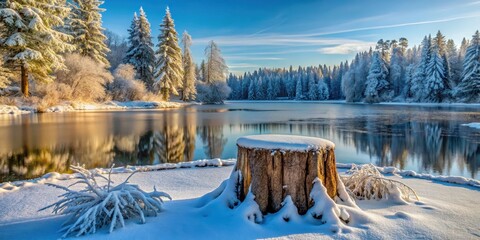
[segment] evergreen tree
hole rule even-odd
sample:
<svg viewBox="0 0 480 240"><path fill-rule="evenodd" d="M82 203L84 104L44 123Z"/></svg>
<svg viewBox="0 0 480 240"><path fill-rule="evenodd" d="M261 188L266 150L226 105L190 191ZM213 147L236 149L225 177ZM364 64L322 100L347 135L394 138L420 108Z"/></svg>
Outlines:
<svg viewBox="0 0 480 240"><path fill-rule="evenodd" d="M381 52L375 52L373 55L372 61L367 79L365 93L365 97L366 95L365 101L369 103L374 103L383 101L382 96L384 96L384 92L389 90L389 83L387 80L388 73L388 69L385 62L381 56Z"/></svg>
<svg viewBox="0 0 480 240"><path fill-rule="evenodd" d="M318 100L328 100L329 96L329 92L327 84L322 80L321 82L320 80L317 86L318 90Z"/></svg>
<svg viewBox="0 0 480 240"><path fill-rule="evenodd" d="M427 66L427 71L425 89L425 100L429 102L440 102L444 99L442 95L445 89L444 80L446 78L444 74L444 70L443 59L440 55L439 51L438 46L435 45L432 52L432 56Z"/></svg>
<svg viewBox="0 0 480 240"><path fill-rule="evenodd" d="M148 89L153 90L153 82L154 76L153 69L155 65L155 57L151 35L151 31L150 24L144 11L142 7L140 9L140 14L138 18L138 27L136 30L136 44L132 51L133 55L131 59L132 64L137 72L138 78L144 82Z"/></svg>
<svg viewBox="0 0 480 240"><path fill-rule="evenodd" d="M185 31L182 38L183 50L183 67L184 71L183 80L183 88L182 101L190 101L195 100L196 91L195 84L196 79L195 72L195 63L193 62L193 58L190 49L192 42L191 36ZM235 78L233 81L236 82Z"/></svg>
<svg viewBox="0 0 480 240"><path fill-rule="evenodd" d="M139 39L138 35L139 29L139 20L136 12L135 11L134 16L134 17L128 30L129 35L128 38L128 49L125 57L123 61L124 61L125 64L135 65L136 61L136 51L137 47L139 44Z"/></svg>
<svg viewBox="0 0 480 240"><path fill-rule="evenodd" d="M427 74L427 67L430 61L431 55L431 37L426 37L426 35L422 43L420 60L417 65L413 79L412 83L411 92L415 94L413 97L415 101L419 101L423 100L425 93L424 94L425 88L425 82Z"/></svg>
<svg viewBox="0 0 480 240"><path fill-rule="evenodd" d="M313 71L309 71L308 78L308 99L311 100L317 100L318 98L318 87L315 80L315 76Z"/></svg>
<svg viewBox="0 0 480 240"><path fill-rule="evenodd" d="M154 81L154 89L161 92L160 93L162 97L167 102L170 98L170 94L178 95L177 89L182 87L183 72L181 50L178 43L178 38L173 19L172 19L169 8L167 7L165 16L161 25L161 32L158 38L159 42L156 54L159 57L155 67Z"/></svg>
<svg viewBox="0 0 480 240"><path fill-rule="evenodd" d="M470 45L467 49L465 54L464 69L462 75L461 82L456 90L456 96L460 99L465 102L480 102L480 32L476 31L471 41Z"/></svg>
<svg viewBox="0 0 480 240"><path fill-rule="evenodd" d="M72 9L68 24L69 33L73 36L73 44L76 48L75 53L92 58L97 62L109 67L109 63L106 56L109 51L105 43L106 37L103 32L102 23L102 17L101 13L106 10L99 7L105 2L98 0L72 0L71 8Z"/></svg>
<svg viewBox="0 0 480 240"><path fill-rule="evenodd" d="M67 43L72 37L57 30L64 25L63 21L68 15L69 9L63 0L38 0L34 1L28 0L7 0L5 3L5 8L0 9L0 21L2 28L2 35L6 37L0 38L0 51L3 52L6 62L10 69L20 68L21 89L24 96L29 97L29 88L28 84L29 77L38 81L48 82L53 80L51 74L54 70L65 69L64 60L61 53L67 51L72 51L74 47Z"/></svg>
<svg viewBox="0 0 480 240"><path fill-rule="evenodd" d="M460 79L462 68L462 64L459 60L457 48L453 40L449 39L447 42L446 50L447 56L447 60L450 67L450 83L452 87L458 85Z"/></svg>
<svg viewBox="0 0 480 240"><path fill-rule="evenodd" d="M302 100L304 99L303 92L302 84L302 80L300 76L297 76L296 81L296 86L295 90L296 88L295 100Z"/></svg>

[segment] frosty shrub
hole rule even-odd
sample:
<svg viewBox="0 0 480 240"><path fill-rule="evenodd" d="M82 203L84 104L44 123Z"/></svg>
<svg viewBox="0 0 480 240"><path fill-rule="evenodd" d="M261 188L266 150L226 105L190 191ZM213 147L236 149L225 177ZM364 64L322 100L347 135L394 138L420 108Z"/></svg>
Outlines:
<svg viewBox="0 0 480 240"><path fill-rule="evenodd" d="M350 171L349 169L350 176L343 177L342 179L345 186L350 192L353 197L359 200L372 199L388 199L390 198L394 200L405 201L409 201L412 196L418 201L419 199L415 191L408 186L398 181L392 179L388 179L383 176L373 164L366 164L361 166L354 165Z"/></svg>
<svg viewBox="0 0 480 240"><path fill-rule="evenodd" d="M109 174L108 179L100 174L91 172L81 167L71 166L71 169L78 173L80 180L67 187L51 184L46 184L67 191L59 197L63 198L55 203L39 210L41 211L52 207L55 214L70 215L71 217L64 223L64 227L60 230L65 232L63 237L66 237L75 232L77 236L94 233L100 228L109 224L109 232L112 232L119 223L124 228L124 220L136 217L140 217L141 223L145 223L145 216L156 216L158 212L162 209L163 198L172 199L169 195L163 192L156 191L155 186L153 192L144 192L139 186L128 183L128 181L136 172L132 173L125 181L118 185L114 186L110 176L113 166ZM72 190L71 187L82 183L85 187L81 190ZM106 185L100 186L97 181L97 178L107 182Z"/></svg>
<svg viewBox="0 0 480 240"><path fill-rule="evenodd" d="M227 99L231 92L231 88L224 82L220 81L216 81L213 83L209 84L201 82L197 82L197 100L203 103L210 104L216 104L223 103L224 100Z"/></svg>
<svg viewBox="0 0 480 240"><path fill-rule="evenodd" d="M136 73L133 66L129 64L120 64L116 69L114 73L114 79L109 89L113 100L120 101L124 101L143 100L147 92L144 83L140 81L135 79Z"/></svg>
<svg viewBox="0 0 480 240"><path fill-rule="evenodd" d="M99 101L104 100L106 93L105 88L107 83L112 81L113 77L104 65L100 64L89 58L76 54L70 54L65 57L65 63L67 70L56 71L56 82L66 84L72 88L72 99L76 100L91 101Z"/></svg>
<svg viewBox="0 0 480 240"><path fill-rule="evenodd" d="M35 85L35 94L40 98L36 101L32 101L32 104L37 105L38 112L44 112L48 108L58 104L63 101L72 100L72 87L63 83L39 83Z"/></svg>

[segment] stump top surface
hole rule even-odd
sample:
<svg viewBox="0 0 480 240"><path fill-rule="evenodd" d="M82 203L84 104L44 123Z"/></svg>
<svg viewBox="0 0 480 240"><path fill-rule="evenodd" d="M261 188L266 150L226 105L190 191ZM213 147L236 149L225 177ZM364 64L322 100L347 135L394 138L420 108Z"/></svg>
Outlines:
<svg viewBox="0 0 480 240"><path fill-rule="evenodd" d="M265 135L255 135L240 137L237 141L237 145L241 147L253 149L267 149L274 150L297 151L315 151L321 149L332 149L336 146L333 142L320 138L310 137L291 135L279 135L267 134Z"/></svg>

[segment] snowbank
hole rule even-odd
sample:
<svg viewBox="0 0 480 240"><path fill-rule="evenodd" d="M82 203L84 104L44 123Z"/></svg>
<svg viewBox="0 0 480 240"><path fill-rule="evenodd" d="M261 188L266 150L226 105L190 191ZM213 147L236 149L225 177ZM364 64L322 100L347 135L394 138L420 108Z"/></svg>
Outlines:
<svg viewBox="0 0 480 240"><path fill-rule="evenodd" d="M382 174L389 174L396 175L404 177L410 177L428 180L436 181L441 182L452 183L462 185L466 185L471 186L476 188L480 188L480 180L473 179L460 176L441 176L416 172L411 170L401 170L395 167L376 167ZM336 163L337 168L344 169L351 169L355 164Z"/></svg>
<svg viewBox="0 0 480 240"><path fill-rule="evenodd" d="M4 105L0 105L0 114L9 114L13 115L20 114L31 113L28 111L22 110L15 106Z"/></svg>
<svg viewBox="0 0 480 240"><path fill-rule="evenodd" d="M480 129L480 122L472 122L474 123L462 124L462 126L470 127L473 128Z"/></svg>
<svg viewBox="0 0 480 240"><path fill-rule="evenodd" d="M182 168L166 171L141 172L131 177L130 182L138 185L143 189L153 189L153 185L159 190L169 193L174 200L165 202L164 209L157 217L146 218L146 224L139 224L139 219L131 219L125 222L125 228L116 229L110 235L107 228L100 229L96 234L82 237L82 239L146 239L160 236L167 239L247 239L270 238L313 239L474 239L480 236L478 225L480 218L480 209L478 205L480 190L469 187L457 187L447 184L436 184L420 179L390 176L390 178L403 182L415 188L422 201L400 205L387 201L357 201L358 209L350 208L347 213L354 219L336 233L331 224L313 224L311 215L292 217L286 223L282 217L277 218L267 215L262 224L257 224L239 215L251 213L253 209L226 210L217 208L213 205L206 211L198 205L199 198L221 185L222 181L228 178L232 170L232 166L217 168ZM58 232L66 217L58 217L47 211L37 212L40 208L57 201L58 197L64 191L41 184L23 188L16 191L0 193L0 239L59 239L62 234ZM112 174L113 182L122 182L128 174ZM74 179L57 182L64 187L74 183Z"/></svg>
<svg viewBox="0 0 480 240"><path fill-rule="evenodd" d="M159 164L155 165L135 166L129 166L113 168L112 171L113 174L126 173L131 173L135 171L139 171L143 172L154 171L183 168L210 167L214 167L231 166L235 164L235 159L229 159L223 160L216 158L218 159L210 159L198 160L190 162L170 163ZM43 184L49 182L54 182L60 180L67 180L79 178L79 174L62 174L55 172L51 172L53 173L48 173L41 177L35 179L20 181L0 183L0 193L10 191L18 190L23 187L31 186L35 184ZM95 172L102 174L107 174L110 172L110 168L96 168L96 169L89 170Z"/></svg>
<svg viewBox="0 0 480 240"><path fill-rule="evenodd" d="M256 148L274 150L306 151L316 150L326 148L333 149L336 145L330 141L324 139L312 137L299 136L291 135L274 135L266 134L264 135L256 135L240 137L237 141L237 145L247 148Z"/></svg>
<svg viewBox="0 0 480 240"><path fill-rule="evenodd" d="M140 109L146 109L169 108L178 108L182 106L182 103L168 102L158 102L140 101L120 102L114 101L110 101L102 104L90 103L81 103L77 102L67 103L60 105L47 108L44 112L62 112L85 111L112 110Z"/></svg>

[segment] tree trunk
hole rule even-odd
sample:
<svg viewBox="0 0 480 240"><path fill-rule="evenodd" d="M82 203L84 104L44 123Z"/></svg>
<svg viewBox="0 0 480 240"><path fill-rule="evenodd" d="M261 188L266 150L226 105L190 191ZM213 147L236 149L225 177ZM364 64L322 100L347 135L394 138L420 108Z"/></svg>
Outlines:
<svg viewBox="0 0 480 240"><path fill-rule="evenodd" d="M28 72L27 68L23 65L21 67L21 90L23 94L24 97L29 97L29 87L28 76Z"/></svg>
<svg viewBox="0 0 480 240"><path fill-rule="evenodd" d="M329 196L333 199L337 194L337 183L338 175L335 162L334 147L330 146L319 147L314 150L300 151L294 149L290 150L286 149L268 149L253 147L245 147L238 144L238 155L236 169L241 172L241 178L238 183L239 189L237 196L240 201L244 200L250 190L255 196L255 200L263 214L272 213L279 211L286 196L290 195L298 210L298 213L302 215L306 213L309 208L313 206L313 202L310 195L313 185L313 181L318 177L326 188Z"/></svg>

